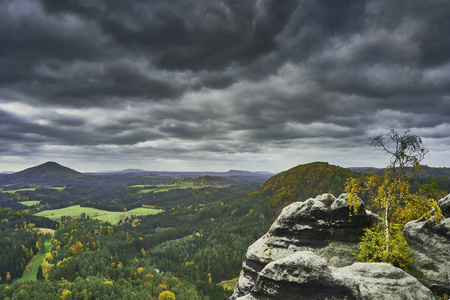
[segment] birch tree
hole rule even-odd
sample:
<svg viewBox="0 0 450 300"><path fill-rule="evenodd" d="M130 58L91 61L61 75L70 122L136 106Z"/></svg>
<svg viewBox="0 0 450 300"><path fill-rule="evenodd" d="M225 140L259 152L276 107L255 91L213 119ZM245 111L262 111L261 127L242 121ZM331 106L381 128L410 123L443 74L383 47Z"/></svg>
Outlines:
<svg viewBox="0 0 450 300"><path fill-rule="evenodd" d="M373 136L370 140L372 146L382 150L390 155L390 162L383 176L374 175L362 181L357 179L349 180L346 184L346 191L349 196L349 205L355 207L358 201L356 196L364 191L373 190L372 201L382 219L382 224L377 224L373 227L366 230L359 247L360 251L357 257L363 261L381 261L390 263L396 266L404 268L410 259L407 253L405 241L401 232L403 226L406 222L424 215L428 218L431 218L430 209L434 212L435 221L438 222L442 215L436 201L432 198L424 201L410 194L410 187L409 182L412 174L420 165L428 151L423 144L420 137L410 134L409 130L400 133L392 129L389 133Z"/></svg>
<svg viewBox="0 0 450 300"><path fill-rule="evenodd" d="M382 149L391 156L389 165L385 173L383 184L380 186L378 194L375 200L384 210L383 216L386 242L386 251L389 252L390 232L390 218L400 205L407 201L409 197L409 180L413 171L420 167L420 163L424 158L428 151L423 144L421 138L415 135L410 134L408 130L402 133L399 133L392 129L389 133L376 135L371 138L371 146Z"/></svg>

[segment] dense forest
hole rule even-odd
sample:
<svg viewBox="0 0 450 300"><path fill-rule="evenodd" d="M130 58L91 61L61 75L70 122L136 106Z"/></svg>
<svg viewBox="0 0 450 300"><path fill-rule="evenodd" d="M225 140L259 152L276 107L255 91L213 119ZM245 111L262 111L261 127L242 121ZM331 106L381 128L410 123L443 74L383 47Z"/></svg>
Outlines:
<svg viewBox="0 0 450 300"><path fill-rule="evenodd" d="M282 207L294 201L300 201L327 192L341 194L346 178L366 175L325 163L313 163L294 168L274 176L263 185L257 181L211 176L200 176L195 178L141 175L125 176L120 175L112 181L92 180L95 184L81 184L44 185L19 183L6 185L0 188L0 257L0 299L9 299L227 299L232 291L223 287L220 282L238 277L247 248L268 230ZM86 207L125 212L137 207L163 208L163 212L154 215L138 216L128 215L114 224L102 221L86 214L76 216L53 219L35 216L39 211L71 206L76 204ZM450 186L450 179L446 176L412 178L411 185L415 193L425 193L430 196L439 197L446 194ZM34 279L24 282L20 280L31 259L39 254L42 259ZM34 228L56 229L53 236L42 233ZM44 247L45 240L49 243L48 248ZM127 178L120 184L121 178Z"/></svg>
<svg viewBox="0 0 450 300"><path fill-rule="evenodd" d="M300 165L271 177L256 194L260 194L271 202L272 207L278 210L290 203L303 200L324 193L331 193L337 195L341 194L344 190L344 184L348 178L358 176L358 174L348 169L322 162L309 163L311 164Z"/></svg>
<svg viewBox="0 0 450 300"><path fill-rule="evenodd" d="M120 283L129 288L129 293L136 293L135 286L147 285L147 289L137 289L141 294L150 299L160 294L164 289L173 292L177 299L226 299L230 292L215 283L238 276L243 258L248 246L268 229L275 216L264 202L259 201L252 196L242 195L236 198L224 197L222 201L199 206L191 206L184 208L175 208L156 215L128 219L114 226L94 220L80 219L66 219L55 233L50 252L45 256L39 277L50 282L71 282L67 289L74 297L78 292L83 294L83 289L77 291L77 287L94 278L100 282ZM41 285L30 283L34 286L32 295L39 295L39 289L49 288L49 283ZM40 238L34 230L34 237L29 236L28 245L33 243ZM117 297L115 290L108 287L107 295ZM145 273L156 277L146 283ZM1 282L10 283L17 277L6 278ZM10 289L24 290L12 283ZM157 288L166 281L166 288ZM177 280L175 285L167 284ZM123 291L122 297L129 295ZM196 291L189 295L188 290ZM25 234L32 231L21 231ZM11 294L0 294L5 297ZM55 297L62 295L56 293ZM39 250L33 249L33 253Z"/></svg>
<svg viewBox="0 0 450 300"><path fill-rule="evenodd" d="M125 299L136 298L149 299L174 296L178 299L226 299L232 292L216 283L238 276L247 247L269 227L275 216L264 201L248 194L261 186L260 182L232 177L202 176L194 178L158 176L129 176L119 175L113 180L93 179L94 184L86 184L86 177L83 184L74 184L72 178L67 185L58 180L56 185L41 185L36 183L24 184L22 175L20 183L4 185L0 190L0 201L4 223L5 239L1 241L0 251L11 263L3 265L0 282L7 285L0 289L0 298L23 299L28 297L36 299L45 294L50 299L66 298L83 299ZM56 220L33 216L38 211L68 207L76 204L113 211L127 211L137 207L157 207L165 209L161 214L146 216L128 216L116 224L107 223L81 215L77 217L62 217ZM21 277L25 267L35 253L46 251L34 281L23 283L15 280ZM45 236L32 228L56 228L49 250L43 247ZM16 251L13 261L9 249L14 249L12 245L24 245L24 251ZM44 172L38 172L40 178L46 177ZM31 201L36 201L30 206L26 206Z"/></svg>

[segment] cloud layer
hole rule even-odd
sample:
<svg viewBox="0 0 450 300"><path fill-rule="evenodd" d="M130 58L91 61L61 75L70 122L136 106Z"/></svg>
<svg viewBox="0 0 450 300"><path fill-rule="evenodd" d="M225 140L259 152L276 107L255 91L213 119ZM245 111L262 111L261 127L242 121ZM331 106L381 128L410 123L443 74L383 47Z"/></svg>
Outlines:
<svg viewBox="0 0 450 300"><path fill-rule="evenodd" d="M278 171L303 163L319 160L346 166L386 165L389 158L369 149L368 137L394 128L400 130L411 128L413 133L421 136L431 151L426 164L450 167L448 156L450 103L450 5L448 1L335 0L312 1L239 0L115 1L0 0L0 170L16 170L52 159L83 171L138 167L157 170L226 170L232 168Z"/></svg>

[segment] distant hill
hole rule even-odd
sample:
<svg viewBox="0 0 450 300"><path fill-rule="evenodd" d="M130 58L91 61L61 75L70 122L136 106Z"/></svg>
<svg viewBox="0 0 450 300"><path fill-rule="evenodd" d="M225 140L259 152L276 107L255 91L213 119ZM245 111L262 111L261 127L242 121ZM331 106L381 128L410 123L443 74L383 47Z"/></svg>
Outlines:
<svg viewBox="0 0 450 300"><path fill-rule="evenodd" d="M413 172L413 177L418 178L433 176L450 176L450 168L442 167L430 167L426 165L423 165L419 170L414 173Z"/></svg>
<svg viewBox="0 0 450 300"><path fill-rule="evenodd" d="M123 170L114 170L108 171L92 172L84 173L87 174L93 175L102 174L135 174L148 173L150 172L142 169L125 169Z"/></svg>
<svg viewBox="0 0 450 300"><path fill-rule="evenodd" d="M366 170L377 170L380 168L368 167L351 167L347 168L349 169L356 172L364 172Z"/></svg>
<svg viewBox="0 0 450 300"><path fill-rule="evenodd" d="M5 175L0 178L2 182L19 183L47 183L52 182L75 181L84 178L86 175L69 168L63 166L55 162L46 162L46 163L17 172L9 175Z"/></svg>
<svg viewBox="0 0 450 300"><path fill-rule="evenodd" d="M230 170L226 172L202 171L191 171L193 172L185 171L149 171L138 169L125 169L127 170L113 171L107 171L92 173L85 173L91 175L114 175L125 174L148 175L155 175L162 176L179 177L181 178L186 177L190 177L195 178L205 176L218 176L231 178L235 178L239 180L259 182L262 183L264 182L274 174L263 171L256 172L240 170Z"/></svg>
<svg viewBox="0 0 450 300"><path fill-rule="evenodd" d="M2 171L4 172L0 172L0 175L3 175L15 173L12 171Z"/></svg>
<svg viewBox="0 0 450 300"><path fill-rule="evenodd" d="M193 180L194 185L200 185L219 186L224 186L229 184L231 182L230 181L227 177L215 176L205 175L207 176L202 176L198 177Z"/></svg>
<svg viewBox="0 0 450 300"><path fill-rule="evenodd" d="M344 185L348 177L356 177L359 175L352 170L322 162L316 162L297 166L273 176L266 182L260 190L253 194L268 197L271 205L274 209L279 209L293 202L305 200L323 193L331 193L337 196L344 192Z"/></svg>
<svg viewBox="0 0 450 300"><path fill-rule="evenodd" d="M422 165L418 170L413 173L412 172L412 177L415 178L433 177L436 176L450 176L450 168L442 167L430 167L426 165ZM385 169L383 168L377 169L379 168L352 168L352 170L353 170L364 175L373 175L377 174L380 175L384 173Z"/></svg>

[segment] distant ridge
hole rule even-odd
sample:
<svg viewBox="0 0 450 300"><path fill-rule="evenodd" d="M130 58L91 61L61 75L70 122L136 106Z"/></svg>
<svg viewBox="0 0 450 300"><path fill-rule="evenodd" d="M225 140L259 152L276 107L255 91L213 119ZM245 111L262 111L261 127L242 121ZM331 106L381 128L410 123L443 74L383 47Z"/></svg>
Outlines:
<svg viewBox="0 0 450 300"><path fill-rule="evenodd" d="M258 182L264 182L274 174L266 171L260 171L252 172L254 171L236 170L230 170L226 172L206 171L151 171L139 169L124 169L126 170L109 171L105 171L93 173L84 173L90 175L122 175L126 174L145 175L171 176L178 177L191 177L195 178L203 176L213 176L232 177L236 177L242 180L246 180Z"/></svg>
<svg viewBox="0 0 450 300"><path fill-rule="evenodd" d="M141 169L125 169L123 170L111 170L95 172L89 172L85 174L131 174L144 173L148 173L148 171Z"/></svg>
<svg viewBox="0 0 450 300"><path fill-rule="evenodd" d="M15 172L13 171L2 171L4 172L0 172L0 175L5 175L12 174Z"/></svg>
<svg viewBox="0 0 450 300"><path fill-rule="evenodd" d="M415 171L411 174L413 178L419 178L437 176L449 176L450 178L450 168L444 167L430 167L426 165L422 165L419 169ZM386 169L384 168L349 168L352 170L356 172L360 173L364 175L373 175L377 174L379 175L383 174Z"/></svg>
<svg viewBox="0 0 450 300"><path fill-rule="evenodd" d="M347 168L349 169L356 172L362 172L366 170L377 170L380 168L370 167L351 167Z"/></svg>

